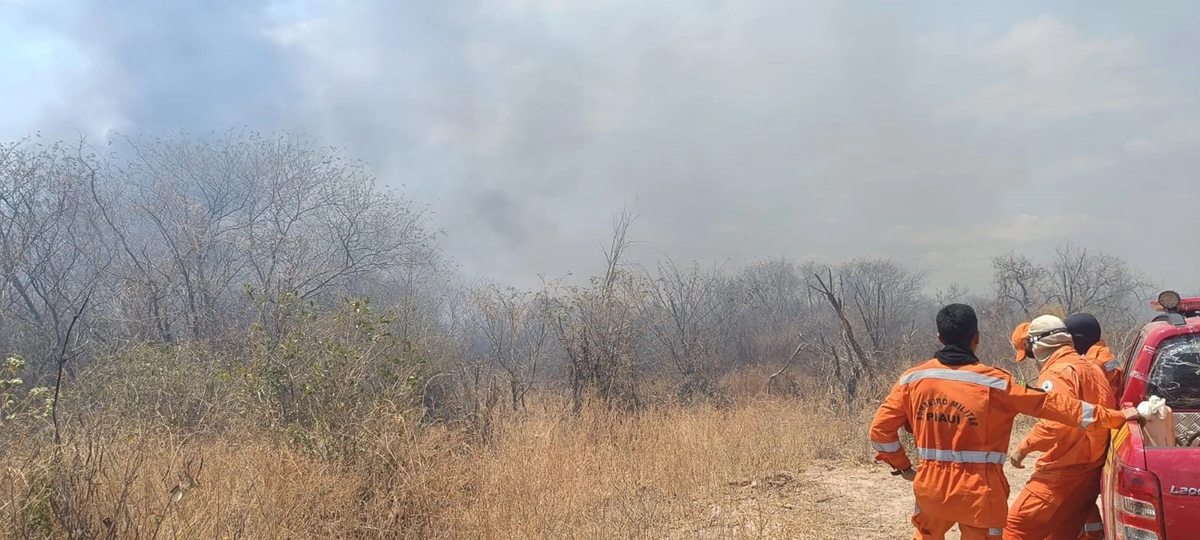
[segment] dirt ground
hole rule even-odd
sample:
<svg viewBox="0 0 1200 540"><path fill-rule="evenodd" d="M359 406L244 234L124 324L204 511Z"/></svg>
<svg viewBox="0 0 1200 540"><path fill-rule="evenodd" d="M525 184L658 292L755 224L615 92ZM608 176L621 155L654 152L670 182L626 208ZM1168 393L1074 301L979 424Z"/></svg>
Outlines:
<svg viewBox="0 0 1200 540"><path fill-rule="evenodd" d="M909 519L914 504L910 483L891 476L885 466L849 467L833 463L816 463L803 472L781 471L759 478L729 482L726 496L720 501L696 502L699 520L694 526L676 528L666 536L673 538L743 538L858 539L901 540L911 538L913 529ZM1027 480L1037 455L1033 455L1026 460L1026 469L1005 468L1012 487L1010 504ZM946 538L957 540L959 536L955 529Z"/></svg>

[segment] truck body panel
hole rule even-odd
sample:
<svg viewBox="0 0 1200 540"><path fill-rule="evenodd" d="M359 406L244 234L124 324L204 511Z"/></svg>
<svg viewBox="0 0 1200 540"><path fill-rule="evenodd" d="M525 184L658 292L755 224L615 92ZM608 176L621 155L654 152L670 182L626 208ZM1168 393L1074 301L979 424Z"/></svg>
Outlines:
<svg viewBox="0 0 1200 540"><path fill-rule="evenodd" d="M1200 530L1200 448L1178 447L1176 448L1150 448L1145 451L1146 470L1152 471L1158 476L1162 492L1162 511L1168 538L1180 538L1195 537Z"/></svg>
<svg viewBox="0 0 1200 540"><path fill-rule="evenodd" d="M1163 397L1176 416L1175 446L1148 446L1141 426L1134 420L1112 434L1109 453L1102 477L1102 507L1107 538L1153 538L1186 539L1200 537L1200 447L1191 447L1193 443L1200 445L1200 298L1184 300L1189 311L1162 316L1145 325L1130 349L1123 354L1124 382L1117 401L1123 407L1134 406L1153 395Z"/></svg>

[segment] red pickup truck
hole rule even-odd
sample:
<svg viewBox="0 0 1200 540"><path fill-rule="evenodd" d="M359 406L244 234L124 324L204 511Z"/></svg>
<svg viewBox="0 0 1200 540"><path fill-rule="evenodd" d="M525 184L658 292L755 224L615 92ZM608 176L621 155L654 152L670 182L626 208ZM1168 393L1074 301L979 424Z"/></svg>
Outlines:
<svg viewBox="0 0 1200 540"><path fill-rule="evenodd" d="M1160 314L1143 327L1134 343L1124 357L1124 382L1118 401L1123 406L1134 406L1154 395L1162 397L1173 411L1175 423L1175 440L1151 444L1138 422L1132 421L1114 433L1103 477L1102 504L1107 538L1125 540L1184 540L1200 538L1200 298L1180 298L1177 293L1166 291L1152 305Z"/></svg>

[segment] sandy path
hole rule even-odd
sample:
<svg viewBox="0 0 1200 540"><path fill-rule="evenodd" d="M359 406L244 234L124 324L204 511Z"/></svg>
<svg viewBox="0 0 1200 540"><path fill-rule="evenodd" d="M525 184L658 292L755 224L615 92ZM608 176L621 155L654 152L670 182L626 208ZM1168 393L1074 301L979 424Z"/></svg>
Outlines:
<svg viewBox="0 0 1200 540"><path fill-rule="evenodd" d="M913 506L913 497L909 483L891 476L884 465L849 467L840 464L818 462L801 473L781 471L758 478L730 482L719 500L694 502L696 522L667 531L668 538L765 538L897 540L911 538L913 529L909 519ZM1024 470L1005 467L1012 487L1010 504L1024 485L1037 457L1031 455ZM956 530L947 537L956 540L960 537Z"/></svg>
<svg viewBox="0 0 1200 540"><path fill-rule="evenodd" d="M856 534L852 537L867 539L898 539L911 537L913 528L909 519L914 503L910 484L891 476L885 466L867 468L837 469L826 471L809 471L816 485L821 487L828 495L818 503L816 510L830 519L822 524L828 527L821 532L826 534L844 532ZM1020 492L1032 471L1032 463L1037 458L1030 458L1025 469L1004 468L1011 484L1010 505ZM959 536L956 528L946 538L957 540ZM835 535L824 538L834 538L839 537Z"/></svg>

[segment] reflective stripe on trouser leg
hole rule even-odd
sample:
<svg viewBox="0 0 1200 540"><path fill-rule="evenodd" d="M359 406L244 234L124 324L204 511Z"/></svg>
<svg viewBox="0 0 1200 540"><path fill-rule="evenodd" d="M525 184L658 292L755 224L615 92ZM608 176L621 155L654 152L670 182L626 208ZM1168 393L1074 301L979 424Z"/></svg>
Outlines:
<svg viewBox="0 0 1200 540"><path fill-rule="evenodd" d="M996 540L1002 538L1003 530L999 528L973 527L959 523L960 537L964 540Z"/></svg>
<svg viewBox="0 0 1200 540"><path fill-rule="evenodd" d="M1077 538L1080 540L1101 540L1105 538L1104 528L1103 523L1097 522L1089 522L1084 525Z"/></svg>
<svg viewBox="0 0 1200 540"><path fill-rule="evenodd" d="M961 540L996 540L1002 538L1005 530L992 527L977 527L965 526L965 524L959 523L959 531Z"/></svg>

